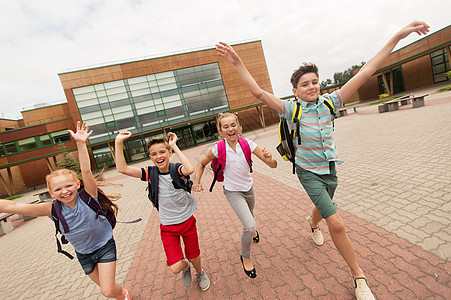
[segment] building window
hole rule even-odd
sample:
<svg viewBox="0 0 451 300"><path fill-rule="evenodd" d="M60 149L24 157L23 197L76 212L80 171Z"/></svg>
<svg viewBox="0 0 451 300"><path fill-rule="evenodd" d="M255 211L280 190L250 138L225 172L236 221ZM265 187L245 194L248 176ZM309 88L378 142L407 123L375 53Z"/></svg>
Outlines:
<svg viewBox="0 0 451 300"><path fill-rule="evenodd" d="M23 139L18 141L17 143L21 152L32 150L37 148L38 147L37 144L35 137L30 137L32 138Z"/></svg>
<svg viewBox="0 0 451 300"><path fill-rule="evenodd" d="M18 150L15 142L10 142L12 143L8 143L4 144L5 150L7 155L8 154L14 154L18 152Z"/></svg>
<svg viewBox="0 0 451 300"><path fill-rule="evenodd" d="M212 63L203 65L142 76L72 89L82 120L90 124L94 132L90 137L90 143L97 143L114 139L118 131L129 130L133 133L146 132L188 121L215 115L220 112L230 110L218 63Z"/></svg>
<svg viewBox="0 0 451 300"><path fill-rule="evenodd" d="M51 137L54 144L56 144L60 142L67 142L71 140L69 133L68 134L67 130L64 130L62 131L61 131L50 133L50 137Z"/></svg>
<svg viewBox="0 0 451 300"><path fill-rule="evenodd" d="M451 71L450 64L446 50L447 49L443 49L435 52L431 53L431 60L433 72L434 80L435 83L443 82L448 80L446 76L446 72ZM451 46L449 50L447 51L451 51Z"/></svg>

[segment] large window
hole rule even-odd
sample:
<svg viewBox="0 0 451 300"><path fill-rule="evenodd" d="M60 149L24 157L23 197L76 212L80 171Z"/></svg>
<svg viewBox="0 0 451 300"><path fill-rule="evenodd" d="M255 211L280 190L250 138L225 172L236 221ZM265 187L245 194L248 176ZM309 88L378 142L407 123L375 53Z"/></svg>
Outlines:
<svg viewBox="0 0 451 300"><path fill-rule="evenodd" d="M9 155L13 155L18 153L25 152L45 147L56 144L60 142L67 142L71 139L69 134L67 130L63 130L38 136L31 137L10 142L2 144L0 144L0 157Z"/></svg>
<svg viewBox="0 0 451 300"><path fill-rule="evenodd" d="M450 64L446 50L447 49L444 49L431 53L431 59L434 78L434 83L442 82L447 80L446 73L447 72L451 70L450 65ZM451 47L447 50L451 52Z"/></svg>
<svg viewBox="0 0 451 300"><path fill-rule="evenodd" d="M227 111L229 107L218 64L213 63L203 65L120 80L72 89L82 120L90 124L94 132L90 139L91 144L114 139L118 131L127 130L136 133L150 131L188 121L214 115L220 112Z"/></svg>

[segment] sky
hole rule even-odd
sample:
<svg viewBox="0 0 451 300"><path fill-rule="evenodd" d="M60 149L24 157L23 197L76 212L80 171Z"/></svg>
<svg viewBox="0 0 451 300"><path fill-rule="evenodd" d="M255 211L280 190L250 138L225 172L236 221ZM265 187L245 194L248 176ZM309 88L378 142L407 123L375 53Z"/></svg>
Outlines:
<svg viewBox="0 0 451 300"><path fill-rule="evenodd" d="M275 96L283 97L291 94L290 78L292 71L304 62L315 62L319 68L320 80L333 79L333 75L370 58L400 29L414 20L425 20L431 27L431 34L451 24L451 1L435 0L427 1L411 0L371 0L311 1L229 0L225 1L205 0L175 1L133 0L45 0L35 1L16 0L0 2L0 118L15 119L21 118L21 112L41 103L54 104L66 101L58 74L68 70L126 61L201 48L213 48L218 41L233 43L254 40L261 40ZM398 43L397 49L419 39L419 35L413 34Z"/></svg>

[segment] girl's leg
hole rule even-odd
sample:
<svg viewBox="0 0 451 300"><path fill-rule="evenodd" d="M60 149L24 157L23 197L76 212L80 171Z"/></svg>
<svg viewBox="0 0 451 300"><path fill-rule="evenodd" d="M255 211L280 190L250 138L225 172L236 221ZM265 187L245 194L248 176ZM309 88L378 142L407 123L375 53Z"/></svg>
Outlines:
<svg viewBox="0 0 451 300"><path fill-rule="evenodd" d="M253 264L251 260L251 249L252 239L255 233L256 227L256 223L253 216L253 210L255 202L255 197L253 197L253 190L246 193L250 194L246 196L241 192L232 192L224 190L225 195L236 214L239 218L243 225L243 230L241 238L241 243L242 249L241 254L246 270L253 270Z"/></svg>
<svg viewBox="0 0 451 300"><path fill-rule="evenodd" d="M100 286L102 294L103 295L108 298L115 298L120 300L124 299L123 289L115 280L116 265L116 261L105 263L98 263L95 267L92 273L88 275L94 282Z"/></svg>
<svg viewBox="0 0 451 300"><path fill-rule="evenodd" d="M344 222L338 214L338 212L330 216L325 219L327 224L333 241L337 249L340 253L350 268L351 272L354 277L364 277L364 274L362 270L358 265L354 249L352 243L345 230Z"/></svg>

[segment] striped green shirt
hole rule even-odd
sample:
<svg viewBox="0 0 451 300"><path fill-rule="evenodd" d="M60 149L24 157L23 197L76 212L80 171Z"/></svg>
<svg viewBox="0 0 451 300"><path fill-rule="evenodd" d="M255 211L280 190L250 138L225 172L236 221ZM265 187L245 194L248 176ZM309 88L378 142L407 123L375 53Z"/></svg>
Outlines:
<svg viewBox="0 0 451 300"><path fill-rule="evenodd" d="M300 122L301 143L299 146L297 138L294 139L295 151L295 161L298 166L302 168L321 175L326 174L330 174L329 167L329 162L334 161L340 164L343 162L338 159L338 151L332 136L333 128L332 117L328 108L324 103L326 97L332 101L335 111L339 108L343 106L343 99L339 90L331 94L327 94L320 96L317 104L312 102L300 101L302 108L302 114ZM293 110L295 106L293 101L282 100L282 112L278 115L287 119L289 128L295 129L295 124L291 122L292 118Z"/></svg>

